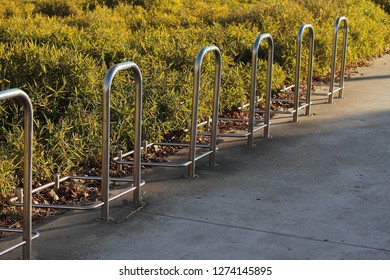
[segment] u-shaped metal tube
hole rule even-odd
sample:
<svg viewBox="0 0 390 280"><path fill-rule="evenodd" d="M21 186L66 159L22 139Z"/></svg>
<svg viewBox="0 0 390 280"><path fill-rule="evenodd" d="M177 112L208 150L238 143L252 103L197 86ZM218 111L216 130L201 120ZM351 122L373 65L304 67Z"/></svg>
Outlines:
<svg viewBox="0 0 390 280"><path fill-rule="evenodd" d="M33 108L30 99L26 93L19 89L10 89L0 92L0 100L15 98L20 98L23 104L24 112L24 173L23 191L24 193L23 200L23 259L31 259L32 245L32 164L33 132Z"/></svg>
<svg viewBox="0 0 390 280"><path fill-rule="evenodd" d="M256 100L257 65L258 57L258 53L259 47L262 41L266 39L268 43L268 55L267 76L266 103L264 121L265 126L264 129L264 136L269 139L270 119L270 103L271 99L272 77L272 71L274 51L274 44L272 36L268 33L264 33L259 35L258 36L254 43L252 51L251 83L250 107L249 114L249 132L247 145L250 147L253 145L254 123L254 119Z"/></svg>
<svg viewBox="0 0 390 280"><path fill-rule="evenodd" d="M331 78L329 88L329 98L328 102L333 104L334 93L334 89L336 69L337 46L339 30L341 23L344 22L343 42L342 51L342 56L340 72L340 81L339 85L340 87L339 94L338 98L343 98L344 76L345 76L346 54L347 45L348 29L348 24L346 16L341 16L335 21L334 28L333 48L332 57L332 61Z"/></svg>
<svg viewBox="0 0 390 280"><path fill-rule="evenodd" d="M210 150L212 151L209 156L209 164L214 167L215 163L215 156L217 144L218 115L219 107L220 86L221 82L222 58L219 48L213 45L212 46L208 46L201 49L198 54L195 62L194 75L193 97L192 104L191 133L189 152L189 160L191 163L188 168L188 177L193 178L195 177L196 148L197 132L198 113L199 101L199 97L201 77L201 70L202 62L204 57L207 53L212 52L215 54L215 80L214 91L213 106L212 127L210 143Z"/></svg>
<svg viewBox="0 0 390 280"><path fill-rule="evenodd" d="M297 40L296 66L295 76L294 97L294 105L295 113L294 111L293 121L296 122L298 121L299 100L300 74L301 63L302 45L303 32L307 29L309 30L310 40L309 49L308 74L307 81L306 110L305 114L310 116L311 104L311 94L312 80L313 66L314 44L314 27L310 24L303 24L298 31Z"/></svg>
<svg viewBox="0 0 390 280"><path fill-rule="evenodd" d="M123 62L111 67L106 76L104 81L103 92L103 133L102 138L103 142L102 149L102 196L104 204L102 207L101 217L102 221L110 221L109 212L109 193L110 145L110 101L111 87L114 77L118 72L129 69L133 69L135 76L135 89L136 93L135 98L135 116L134 157L134 168L133 179L135 188L133 192L133 204L139 204L141 197L140 191L141 179L141 136L142 114L142 76L139 67L133 62Z"/></svg>

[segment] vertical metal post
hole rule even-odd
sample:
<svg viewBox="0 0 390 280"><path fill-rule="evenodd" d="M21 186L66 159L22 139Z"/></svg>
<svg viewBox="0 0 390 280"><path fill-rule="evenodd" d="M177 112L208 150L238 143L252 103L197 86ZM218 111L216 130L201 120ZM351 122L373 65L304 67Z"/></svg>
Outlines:
<svg viewBox="0 0 390 280"><path fill-rule="evenodd" d="M206 121L206 132L208 132L210 128L212 121L210 116L207 116Z"/></svg>
<svg viewBox="0 0 390 280"><path fill-rule="evenodd" d="M272 85L272 72L274 49L274 45L272 36L267 33L258 35L253 45L252 54L251 82L250 108L249 111L249 122L247 146L252 147L253 145L253 139L255 115L255 109L257 102L256 88L257 76L257 70L258 52L260 44L264 38L268 40L268 55L267 78L266 99L266 103L264 119L264 124L266 125L264 129L264 137L269 138L270 112L270 105Z"/></svg>
<svg viewBox="0 0 390 280"><path fill-rule="evenodd" d="M17 187L19 188L16 188L15 194L17 198L17 202L22 203L23 203L23 196L24 198L23 188Z"/></svg>
<svg viewBox="0 0 390 280"><path fill-rule="evenodd" d="M214 167L215 163L215 158L217 137L219 104L220 88L221 79L222 59L220 51L216 46L208 46L201 49L197 56L195 63L194 74L194 82L193 99L192 106L191 129L190 146L189 155L189 159L192 163L188 166L188 177L192 178L196 177L195 176L196 147L197 133L198 111L201 74L201 67L203 59L206 53L210 52L214 52L216 58L215 65L215 80L214 93L213 104L212 127L210 143L210 148L212 152L209 157L209 164Z"/></svg>
<svg viewBox="0 0 390 280"><path fill-rule="evenodd" d="M344 78L345 74L346 54L347 45L348 29L348 24L346 16L340 16L335 22L334 27L333 50L332 54L331 77L329 89L329 97L328 102L333 104L334 94L334 89L336 70L337 45L339 29L341 22L344 22L343 45L342 48L342 56L340 72L340 84L339 82L340 89L338 98L343 98Z"/></svg>
<svg viewBox="0 0 390 280"><path fill-rule="evenodd" d="M58 173L56 173L53 175L54 179L54 184L53 188L54 192L56 192L57 193L59 189L60 183L59 181L60 177Z"/></svg>
<svg viewBox="0 0 390 280"><path fill-rule="evenodd" d="M144 148L143 146L144 150L143 148L143 154L147 154L148 152L148 143L149 145L148 141L145 140L144 143Z"/></svg>
<svg viewBox="0 0 390 280"><path fill-rule="evenodd" d="M101 217L102 221L110 221L109 212L109 175L110 165L109 167L110 159L110 102L111 86L115 75L120 71L132 68L135 75L135 89L136 93L135 100L135 112L134 161L134 172L133 177L134 185L136 188L133 192L133 203L138 205L140 201L141 167L141 133L142 111L142 76L140 70L136 64L132 62L123 62L125 63L120 63L111 67L106 76L104 81L103 92L103 113L102 158L102 200L104 204L102 207Z"/></svg>
<svg viewBox="0 0 390 280"><path fill-rule="evenodd" d="M118 150L117 153L118 160L121 161L123 160L123 152L122 150ZM121 172L122 170L122 165L121 163L117 163L117 172Z"/></svg>
<svg viewBox="0 0 390 280"><path fill-rule="evenodd" d="M23 201L23 240L25 243L23 246L23 259L31 259L32 245L32 175L32 162L33 128L33 112L32 105L30 99L27 94L23 91L19 89L11 89L0 92L0 100L18 97L22 100L23 104L24 112L24 171L23 194L24 192Z"/></svg>
<svg viewBox="0 0 390 280"><path fill-rule="evenodd" d="M310 115L311 105L311 101L312 73L314 49L314 29L311 24L303 24L298 31L297 40L296 66L295 78L294 95L294 107L295 111L293 117L293 122L298 122L299 107L299 103L300 81L301 55L302 49L302 40L305 29L309 29L310 40L309 51L308 71L307 84L307 88L306 103L308 104L306 108L306 115Z"/></svg>

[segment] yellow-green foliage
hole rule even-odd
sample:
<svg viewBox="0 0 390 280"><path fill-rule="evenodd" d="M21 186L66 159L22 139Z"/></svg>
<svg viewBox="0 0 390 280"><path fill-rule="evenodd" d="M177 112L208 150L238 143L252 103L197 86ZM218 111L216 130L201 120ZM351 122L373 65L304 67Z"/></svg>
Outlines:
<svg viewBox="0 0 390 280"><path fill-rule="evenodd" d="M230 108L247 99L250 85L251 49L257 33L269 32L275 40L274 90L293 79L295 60L295 40L299 26L310 22L315 28L315 75L321 76L329 73L334 20L341 15L347 16L349 23L348 62L353 62L382 53L389 47L389 16L378 5L366 0L346 0L342 1L320 0L123 0L0 0L0 89L21 88L31 97L34 108L34 179L35 183L49 178L52 173L58 170L63 173L73 172L77 168L100 164L102 89L103 79L109 67L123 61L134 61L142 70L144 91L143 102L143 138L150 141L161 139L175 131L180 131L187 127L190 117L194 60L199 50L204 46L215 44L222 50L223 66L221 110ZM19 102L9 101L0 103L0 192L10 192L14 186L21 184L22 152L22 113ZM112 101L112 140L113 148L129 149L132 145L133 135L134 91L131 73L116 76ZM203 63L202 91L200 113L202 119L209 114L213 84L214 58L208 55ZM259 92L264 93L266 62L259 61ZM260 59L266 58L266 44L260 48Z"/></svg>

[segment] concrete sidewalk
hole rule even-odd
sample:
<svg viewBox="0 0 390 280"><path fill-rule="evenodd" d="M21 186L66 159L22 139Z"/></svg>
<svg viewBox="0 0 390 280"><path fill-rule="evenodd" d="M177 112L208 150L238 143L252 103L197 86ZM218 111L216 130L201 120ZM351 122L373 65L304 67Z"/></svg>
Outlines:
<svg viewBox="0 0 390 280"><path fill-rule="evenodd" d="M314 105L312 110L314 115L310 117L302 116L299 123L289 123L284 119L274 120L271 129L272 139L255 138L256 148L246 148L244 140L228 141L222 144L216 157L219 167L208 167L205 161L199 163L197 173L200 177L195 180L185 178L186 170L156 168L142 176L146 181L145 208L119 224L102 224L95 221L101 211L83 212L72 212L50 219L39 227L41 236L33 242L33 258L38 259L390 259L390 54L375 60L374 66L359 69L360 73L345 81L345 99L335 99L335 104ZM118 220L128 215L132 208L123 201L117 201L112 208L112 216ZM10 259L18 258L21 254L18 250L2 257Z"/></svg>

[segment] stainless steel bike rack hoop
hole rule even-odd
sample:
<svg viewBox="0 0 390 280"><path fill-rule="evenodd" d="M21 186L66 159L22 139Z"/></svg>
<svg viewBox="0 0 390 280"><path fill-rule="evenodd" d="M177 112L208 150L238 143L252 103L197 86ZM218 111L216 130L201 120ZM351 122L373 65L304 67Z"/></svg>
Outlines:
<svg viewBox="0 0 390 280"><path fill-rule="evenodd" d="M251 90L249 104L243 104L237 109L243 112L248 112L244 108L249 106L249 115L248 118L234 118L222 117L218 120L228 121L249 122L248 130L244 133L217 133L217 136L238 138L243 137L247 138L247 146L253 146L253 137L256 132L264 128L264 137L269 138L270 120L270 103L272 84L272 70L274 50L274 45L272 36L266 32L258 35L254 43L252 50L251 82ZM265 110L257 110L255 109L258 103L258 98L256 94L258 53L260 44L265 38L268 43L268 55L267 78L267 82L265 106ZM255 112L264 113L264 121L255 120ZM210 133L202 133L206 135Z"/></svg>
<svg viewBox="0 0 390 280"><path fill-rule="evenodd" d="M136 64L132 62L125 62L113 66L108 72L104 81L103 96L103 134L102 157L102 189L104 206L102 208L102 215L101 217L103 221L109 221L109 183L110 179L109 175L110 151L110 101L111 87L114 77L118 72L129 69L133 69L135 76L135 85L136 89L135 102L135 106L134 157L133 188L133 204L139 204L141 199L141 194L140 190L141 182L141 140L142 118L142 76L140 70Z"/></svg>
<svg viewBox="0 0 390 280"><path fill-rule="evenodd" d="M300 27L297 38L297 45L296 68L295 76L294 99L294 108L295 110L293 118L293 122L298 122L298 111L301 109L306 108L305 114L310 116L311 102L312 81L313 67L314 41L314 29L311 24L305 24ZM308 64L307 85L306 84L307 89L306 100L305 104L300 106L300 75L301 61L302 43L303 33L308 28L310 37Z"/></svg>
<svg viewBox="0 0 390 280"><path fill-rule="evenodd" d="M339 93L339 98L343 98L344 80L345 73L346 57L347 46L348 28L348 24L346 16L340 16L336 21L334 25L334 34L333 45L332 62L331 77L329 89L329 103L333 103L334 93L338 91ZM337 45L339 29L341 22L344 22L343 42L342 51L342 56L340 72L340 76L339 87L335 89L334 87L335 83L336 65L337 49Z"/></svg>
<svg viewBox="0 0 390 280"><path fill-rule="evenodd" d="M294 103L293 110L286 111L280 110L272 110L271 113L288 114L293 114L293 122L298 122L298 114L300 110L305 108L305 114L310 116L311 105L312 83L313 66L314 48L314 27L310 24L303 24L299 29L296 42L296 59L295 80L295 84L287 87L284 87L281 93L286 94L292 94L294 99L288 99L272 98L271 101L290 102ZM308 28L310 39L309 47L308 66L308 71L306 84L307 92L300 92L301 57L302 55L302 42L304 31ZM300 98L301 95L306 95L306 100ZM293 87L293 91L287 91L292 89Z"/></svg>
<svg viewBox="0 0 390 280"><path fill-rule="evenodd" d="M0 92L0 100L15 98L19 98L23 101L24 115L24 171L23 176L24 180L23 185L24 196L23 197L23 229L0 228L0 231L5 232L18 232L23 234L22 241L10 247L0 251L0 256L23 245L23 259L31 259L32 245L32 240L38 237L39 233L32 230L32 169L33 125L33 111L30 99L26 93L19 89L8 89Z"/></svg>
<svg viewBox="0 0 390 280"><path fill-rule="evenodd" d="M337 18L334 24L333 45L332 51L331 70L331 74L330 79L329 88L327 92L313 92L312 95L327 96L328 98L327 103L333 103L334 95L338 91L338 98L343 98L344 81L346 60L347 45L348 29L348 24L346 16L341 16ZM335 82L337 63L337 50L338 38L341 22L344 22L344 26L342 52L341 64L340 71L340 78L338 87L335 88ZM324 86L327 84L317 84L317 86Z"/></svg>
<svg viewBox="0 0 390 280"><path fill-rule="evenodd" d="M104 81L103 92L103 122L102 151L102 176L67 176L60 178L57 173L54 176L54 181L41 186L32 190L32 193L36 193L44 189L51 187L58 188L60 183L69 180L84 180L101 181L102 191L101 200L91 205L86 206L82 205L40 204L32 204L32 207L60 209L75 210L92 210L101 207L101 221L110 221L109 212L109 203L114 200L130 192L133 192L133 203L139 204L140 196L140 188L145 182L141 180L140 171L141 171L140 162L141 125L142 103L142 78L141 73L137 65L132 62L125 62L113 66L108 72ZM135 149L134 156L136 164L135 165L133 178L127 178L109 177L109 149L110 145L109 141L110 129L110 102L111 84L116 73L128 69L133 69L135 74L136 97L135 100L135 141L134 145ZM122 189L117 193L110 197L109 190L109 181L132 183L131 186ZM21 206L25 204L16 202L12 205Z"/></svg>
<svg viewBox="0 0 390 280"><path fill-rule="evenodd" d="M180 162L141 162L141 165L148 166L181 167L188 167L188 177L195 178L195 165L196 161L209 155L209 166L215 166L215 155L217 148L217 130L218 120L219 102L221 78L222 60L220 50L214 45L202 48L199 52L195 61L193 93L192 105L191 126L189 130L190 136L190 143L153 142L140 149L146 149L152 146L174 146L189 147L188 161ZM215 79L214 86L213 109L213 118L211 135L210 144L196 144L197 136L198 135L197 130L198 127L206 124L207 122L198 123L199 94L200 90L201 71L201 67L204 56L209 52L213 52L215 55ZM133 150L124 154L120 153L118 157L112 158L118 165L125 164L135 164L135 161L124 161L122 158L132 154ZM198 155L197 154L197 150L198 148L207 150Z"/></svg>
<svg viewBox="0 0 390 280"><path fill-rule="evenodd" d="M188 168L188 177L195 177L196 145L197 134L198 118L198 108L200 87L201 73L201 68L204 57L208 52L214 52L216 60L215 61L215 75L214 92L213 105L212 128L210 143L210 149L209 162L210 166L215 166L215 156L217 145L218 116L219 110L220 85L221 83L222 57L219 49L215 46L209 46L201 49L197 56L195 63L194 74L194 89L193 102L192 106L193 108L192 113L190 146L189 159L191 163Z"/></svg>
<svg viewBox="0 0 390 280"><path fill-rule="evenodd" d="M264 137L269 138L270 124L270 107L272 84L272 73L274 50L274 44L272 36L267 33L258 35L253 45L252 54L251 81L250 109L249 114L249 127L248 131L249 135L247 144L250 148L253 144L253 135L258 129L264 128ZM266 97L265 104L264 121L264 125L260 126L255 129L255 117L256 95L257 68L258 54L259 46L263 39L267 39L268 43L268 54L267 77Z"/></svg>

